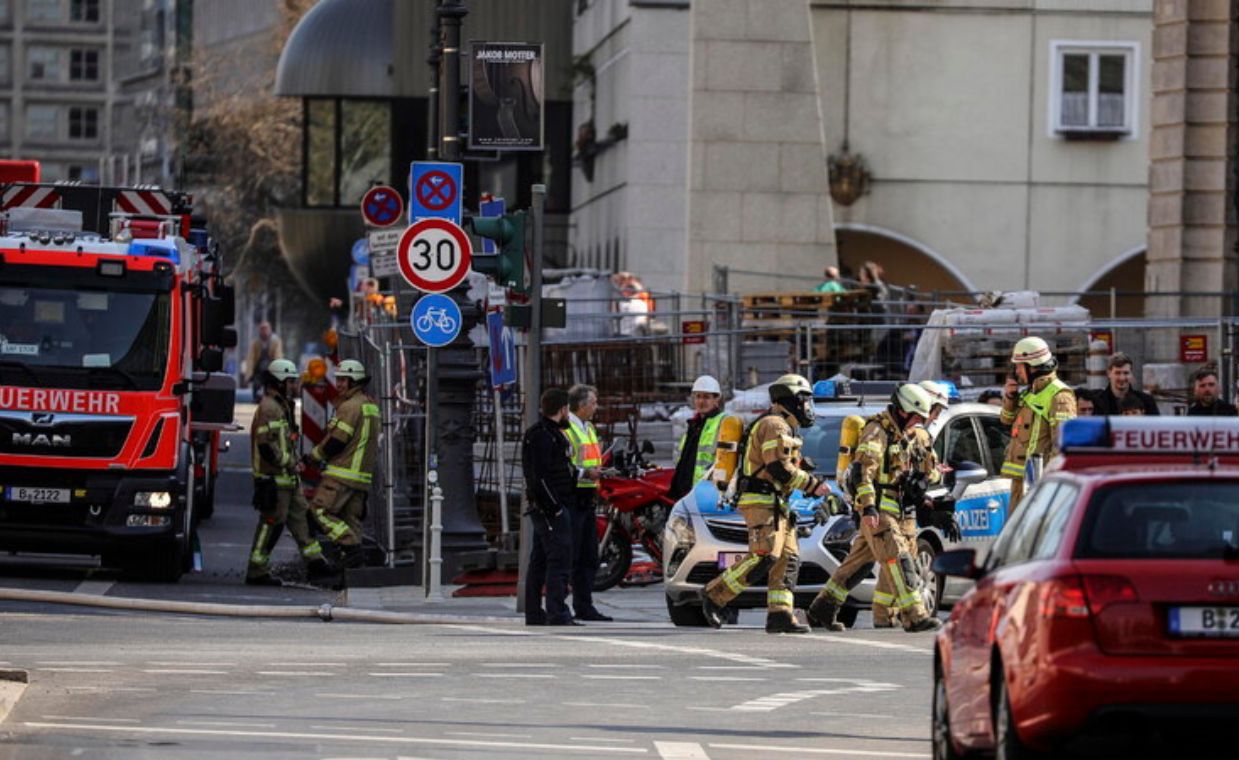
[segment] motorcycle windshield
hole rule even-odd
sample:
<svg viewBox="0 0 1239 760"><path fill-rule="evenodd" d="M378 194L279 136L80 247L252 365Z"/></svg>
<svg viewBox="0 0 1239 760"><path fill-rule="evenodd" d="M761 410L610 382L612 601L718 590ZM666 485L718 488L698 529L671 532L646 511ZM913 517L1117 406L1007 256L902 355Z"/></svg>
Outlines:
<svg viewBox="0 0 1239 760"><path fill-rule="evenodd" d="M169 360L170 294L166 292L144 292L70 289L51 285L0 285L0 385L81 389L156 390L161 388Z"/></svg>

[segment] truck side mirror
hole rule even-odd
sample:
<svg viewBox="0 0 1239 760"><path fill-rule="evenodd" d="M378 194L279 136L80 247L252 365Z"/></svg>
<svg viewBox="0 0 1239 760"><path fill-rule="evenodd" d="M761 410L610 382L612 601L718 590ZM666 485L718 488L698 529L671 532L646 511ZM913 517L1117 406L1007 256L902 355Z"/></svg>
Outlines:
<svg viewBox="0 0 1239 760"><path fill-rule="evenodd" d="M223 348L235 348L238 344L238 337L236 329L232 327L226 327L221 331L220 338L218 345Z"/></svg>
<svg viewBox="0 0 1239 760"><path fill-rule="evenodd" d="M200 351L197 363L198 369L206 373L220 372L223 367L223 350L216 348L205 348ZM235 340L235 331L233 334Z"/></svg>
<svg viewBox="0 0 1239 760"><path fill-rule="evenodd" d="M235 287L221 284L216 290L216 297L220 304L220 308L223 313L223 323L226 325L231 325L235 323L236 314Z"/></svg>

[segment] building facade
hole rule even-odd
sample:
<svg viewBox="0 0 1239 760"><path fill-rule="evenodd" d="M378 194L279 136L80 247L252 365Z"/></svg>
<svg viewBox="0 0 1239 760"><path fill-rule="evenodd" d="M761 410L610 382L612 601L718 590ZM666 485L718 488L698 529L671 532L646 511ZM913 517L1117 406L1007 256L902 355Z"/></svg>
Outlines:
<svg viewBox="0 0 1239 760"><path fill-rule="evenodd" d="M134 48L140 0L0 0L0 150L8 157L41 161L45 180L79 180L93 183L103 176L130 177L136 151L136 141L117 125L122 96L118 84L119 74Z"/></svg>
<svg viewBox="0 0 1239 760"><path fill-rule="evenodd" d="M600 136L612 124L627 124L628 139L595 156L590 180L579 162L573 202L573 249L579 263L633 270L653 289L711 290L715 266L804 277L799 282L733 274L727 285L732 291L808 288L826 265L837 262L854 269L870 259L884 266L890 282L931 291L1140 289L1144 280L1151 116L1153 0L942 0L922 4L896 0L583 0L578 3L574 53L589 62L595 79L577 84L575 126L590 124ZM1143 309L1135 300L1120 308Z"/></svg>

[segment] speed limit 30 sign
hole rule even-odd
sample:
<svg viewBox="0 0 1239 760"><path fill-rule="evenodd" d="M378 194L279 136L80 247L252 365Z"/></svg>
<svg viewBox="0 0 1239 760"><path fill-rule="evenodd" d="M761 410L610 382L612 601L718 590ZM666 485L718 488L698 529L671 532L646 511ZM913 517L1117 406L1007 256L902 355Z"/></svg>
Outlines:
<svg viewBox="0 0 1239 760"><path fill-rule="evenodd" d="M397 251L397 260L404 279L415 288L428 293L443 293L459 285L466 277L470 269L472 254L471 242L460 226L449 220L436 218L426 218L418 221L406 229L400 239Z"/></svg>

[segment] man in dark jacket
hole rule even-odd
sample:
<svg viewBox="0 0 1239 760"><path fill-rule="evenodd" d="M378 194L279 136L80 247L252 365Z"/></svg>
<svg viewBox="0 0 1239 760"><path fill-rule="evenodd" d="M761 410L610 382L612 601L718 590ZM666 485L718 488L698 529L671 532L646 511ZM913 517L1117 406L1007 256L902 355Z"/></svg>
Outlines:
<svg viewBox="0 0 1239 760"><path fill-rule="evenodd" d="M1095 393L1093 399L1093 416L1121 416L1124 399L1128 396L1133 396L1138 399L1145 415L1160 415L1155 399L1149 394L1132 388L1132 359L1122 352L1117 352L1110 357L1107 370L1108 382L1107 387Z"/></svg>
<svg viewBox="0 0 1239 760"><path fill-rule="evenodd" d="M578 473L571 460L571 446L565 431L568 425L568 393L562 389L550 388L543 393L540 402L541 419L525 432L522 447L522 459L529 507L526 513L531 517L533 540L525 581L525 619L527 625L578 625L566 604L572 552L570 507L573 502ZM543 611L542 590L545 584L546 607Z"/></svg>
<svg viewBox="0 0 1239 760"><path fill-rule="evenodd" d="M1237 416L1236 407L1220 398L1220 394L1217 371L1211 366L1207 366L1196 372L1193 378L1193 403L1188 407L1187 416Z"/></svg>

